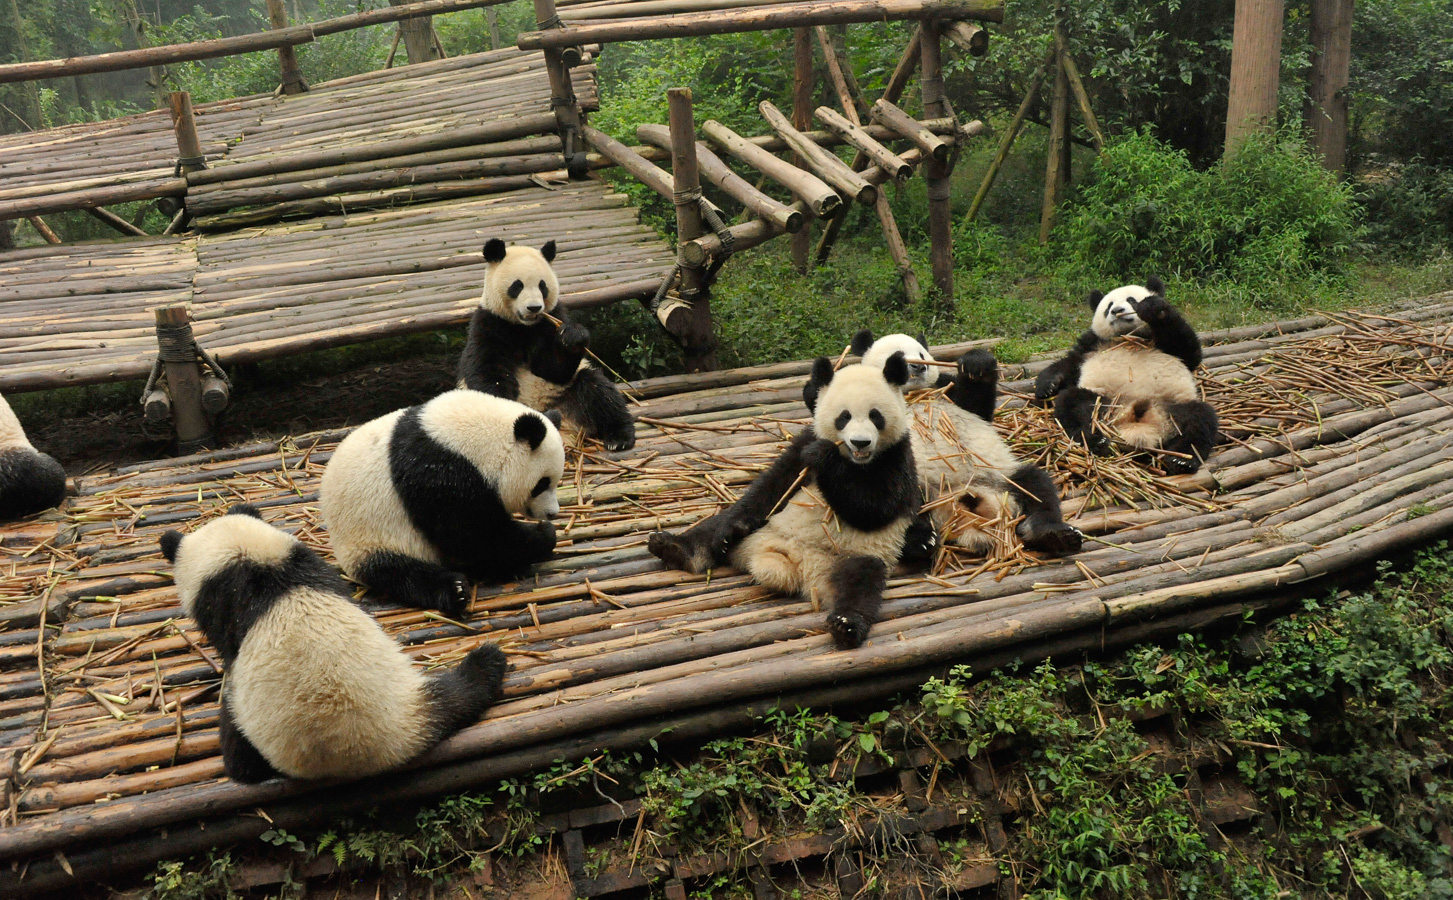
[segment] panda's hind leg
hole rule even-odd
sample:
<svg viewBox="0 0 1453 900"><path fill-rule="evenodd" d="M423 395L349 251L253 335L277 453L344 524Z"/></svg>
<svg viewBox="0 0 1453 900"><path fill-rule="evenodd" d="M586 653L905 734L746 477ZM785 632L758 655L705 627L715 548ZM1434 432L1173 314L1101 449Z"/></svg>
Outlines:
<svg viewBox="0 0 1453 900"><path fill-rule="evenodd" d="M27 447L18 447L0 452L0 521L14 519L59 506L64 499L66 488L66 474L60 463L48 455Z"/></svg>
<svg viewBox="0 0 1453 900"><path fill-rule="evenodd" d="M277 777L281 774L271 765L237 727L231 716L228 702L223 698L219 713L219 745L226 774L236 783L255 784Z"/></svg>
<svg viewBox="0 0 1453 900"><path fill-rule="evenodd" d="M827 627L838 646L844 649L851 649L861 646L879 615L887 580L887 567L880 558L868 556L852 556L837 561L829 574L829 592L832 604L827 620Z"/></svg>
<svg viewBox="0 0 1453 900"><path fill-rule="evenodd" d="M441 741L477 721L488 707L500 699L507 662L504 654L494 643L485 643L473 650L456 666L429 678L425 688L428 706L428 725L432 744Z"/></svg>
<svg viewBox="0 0 1453 900"><path fill-rule="evenodd" d="M573 381L556 403L564 417L580 427L588 437L600 440L609 451L631 450L635 443L635 424L624 397L599 369L583 368L577 372Z"/></svg>
<svg viewBox="0 0 1453 900"><path fill-rule="evenodd" d="M1055 397L1054 416L1064 429L1071 440L1083 444L1095 455L1107 455L1111 450L1109 441L1094 424L1096 408L1104 405L1106 401L1098 394L1087 389L1075 387L1062 391Z"/></svg>
<svg viewBox="0 0 1453 900"><path fill-rule="evenodd" d="M1187 401L1168 405L1167 411L1179 433L1163 443L1162 450L1183 456L1166 454L1161 457L1161 463L1167 471L1174 473L1191 473L1197 471L1210 455L1218 436L1219 421L1214 408L1202 401Z"/></svg>
<svg viewBox="0 0 1453 900"><path fill-rule="evenodd" d="M458 618L466 613L469 599L469 585L465 577L440 565L391 551L380 551L368 555L352 574L354 578L376 591L386 594L392 601L401 605L424 609L433 609L451 618Z"/></svg>
<svg viewBox="0 0 1453 900"><path fill-rule="evenodd" d="M1012 473L1010 491L1026 518L1017 528L1017 534L1027 548L1055 557L1070 555L1080 550L1083 538L1079 531L1063 521L1060 503L1053 480L1044 470L1032 464L1024 464Z"/></svg>

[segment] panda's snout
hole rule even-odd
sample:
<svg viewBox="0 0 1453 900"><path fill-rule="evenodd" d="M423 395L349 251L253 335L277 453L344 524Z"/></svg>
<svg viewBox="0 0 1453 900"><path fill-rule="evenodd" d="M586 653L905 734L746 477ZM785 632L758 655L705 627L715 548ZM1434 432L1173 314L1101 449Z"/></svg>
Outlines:
<svg viewBox="0 0 1453 900"><path fill-rule="evenodd" d="M871 443L871 440L866 438L852 438L849 442L855 450L864 450L870 447Z"/></svg>
<svg viewBox="0 0 1453 900"><path fill-rule="evenodd" d="M525 307L526 312L531 315L537 315L544 309L543 304L539 303L530 304Z"/></svg>

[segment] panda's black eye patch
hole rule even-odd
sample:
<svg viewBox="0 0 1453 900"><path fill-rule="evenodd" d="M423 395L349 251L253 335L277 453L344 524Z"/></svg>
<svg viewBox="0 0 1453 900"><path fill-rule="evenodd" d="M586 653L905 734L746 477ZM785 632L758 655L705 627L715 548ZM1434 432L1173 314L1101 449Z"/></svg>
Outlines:
<svg viewBox="0 0 1453 900"><path fill-rule="evenodd" d="M531 497L537 497L549 490L552 480L548 477L542 477L537 483L532 490Z"/></svg>
<svg viewBox="0 0 1453 900"><path fill-rule="evenodd" d="M839 430L844 429L852 419L852 412L845 410L839 414L834 423L835 427Z"/></svg>
<svg viewBox="0 0 1453 900"><path fill-rule="evenodd" d="M874 409L869 412L870 420L876 428L880 430L884 429L886 422L885 418L879 410Z"/></svg>
<svg viewBox="0 0 1453 900"><path fill-rule="evenodd" d="M512 299L517 299L524 287L523 282L517 279L510 286L508 290L508 296Z"/></svg>
<svg viewBox="0 0 1453 900"><path fill-rule="evenodd" d="M542 298L548 298L549 294L548 288L546 282L542 279L539 283L539 288Z"/></svg>

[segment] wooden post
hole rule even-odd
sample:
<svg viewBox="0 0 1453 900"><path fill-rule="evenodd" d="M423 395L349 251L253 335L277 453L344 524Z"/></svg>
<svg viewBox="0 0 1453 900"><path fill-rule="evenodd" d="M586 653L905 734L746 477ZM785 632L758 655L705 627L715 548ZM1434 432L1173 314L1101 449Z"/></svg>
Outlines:
<svg viewBox="0 0 1453 900"><path fill-rule="evenodd" d="M281 87L284 94L297 94L308 91L308 86L301 72L294 48L290 46L284 46L277 49L281 73ZM267 4L271 30L282 30L288 27L286 10L282 0L267 0Z"/></svg>
<svg viewBox="0 0 1453 900"><path fill-rule="evenodd" d="M434 44L432 24L432 16L421 16L400 21L399 26L409 63L420 63L440 58ZM414 0L389 0L389 5L395 7L407 5Z"/></svg>
<svg viewBox="0 0 1453 900"><path fill-rule="evenodd" d="M926 149L924 166L929 204L930 258L935 288L939 303L950 307L954 300L952 217L950 192L952 164L934 157L932 149ZM926 23L920 28L920 86L926 118L938 118L952 115L945 91L942 75L941 34L933 25ZM880 112L884 105L880 102L874 109Z"/></svg>
<svg viewBox="0 0 1453 900"><path fill-rule="evenodd" d="M689 373L715 370L717 363L708 289L703 280L704 269L688 263L682 249L685 243L701 236L704 231L700 202L701 198L692 95L690 88L672 88L667 91L672 155L674 194L678 233L678 262L681 266L680 291L683 302L668 311L665 304L656 313L665 326L682 343L685 366Z"/></svg>
<svg viewBox="0 0 1453 900"><path fill-rule="evenodd" d="M1233 153L1247 136L1273 126L1275 122L1284 13L1284 0L1236 0L1226 131L1225 153Z"/></svg>
<svg viewBox="0 0 1453 900"><path fill-rule="evenodd" d="M191 452L210 437L211 427L203 406L201 374L197 360L188 309L184 304L154 309L160 355L166 380L179 447L182 453Z"/></svg>
<svg viewBox="0 0 1453 900"><path fill-rule="evenodd" d="M565 62L563 49L556 47L543 49L553 106L568 171L572 178L584 178L586 173L584 138L581 131L584 121L574 93L569 66ZM538 27L541 31L562 28L554 0L533 0Z"/></svg>
<svg viewBox="0 0 1453 900"><path fill-rule="evenodd" d="M39 215L27 216L29 222L48 244L56 245L62 243L62 239L55 233Z"/></svg>
<svg viewBox="0 0 1453 900"><path fill-rule="evenodd" d="M794 28L793 33L794 63L794 81L792 123L798 130L805 130L810 127L811 109L813 105L813 54L810 28ZM810 222L790 237L793 263L799 273L805 273L808 267L812 228ZM799 156L794 156L794 162L801 168L806 162ZM839 215L847 215L845 208Z"/></svg>
<svg viewBox="0 0 1453 900"><path fill-rule="evenodd" d="M192 104L189 92L179 91L168 94L168 102L179 152L179 165L183 174L206 169L204 154L200 142L195 122Z"/></svg>
<svg viewBox="0 0 1453 900"><path fill-rule="evenodd" d="M491 50L498 50L501 45L501 40L499 28L497 10L495 6L488 6L485 10L487 25L490 38Z"/></svg>
<svg viewBox="0 0 1453 900"><path fill-rule="evenodd" d="M1063 146L1066 142L1068 123L1068 78L1057 47L1053 65L1055 80L1051 97L1051 119L1049 141L1047 151L1046 174L1042 207L1039 240L1041 244L1047 243L1064 185Z"/></svg>
<svg viewBox="0 0 1453 900"><path fill-rule="evenodd" d="M1340 175L1345 175L1348 119L1348 101L1346 91L1348 85L1351 47L1353 0L1312 0L1310 25L1312 52L1306 119L1310 127L1312 148L1321 156L1324 167Z"/></svg>
<svg viewBox="0 0 1453 900"><path fill-rule="evenodd" d="M1024 97L1010 124L1003 134L997 151L973 200L966 216L966 221L970 222L975 219L994 182L995 178L1015 140L1024 121L1037 96L1045 75L1045 66L1042 65L1033 75Z"/></svg>

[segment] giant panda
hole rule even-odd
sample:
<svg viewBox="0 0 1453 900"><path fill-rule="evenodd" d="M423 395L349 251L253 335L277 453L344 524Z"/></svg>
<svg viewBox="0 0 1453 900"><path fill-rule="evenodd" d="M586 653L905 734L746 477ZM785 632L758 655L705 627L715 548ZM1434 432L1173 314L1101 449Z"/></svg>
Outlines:
<svg viewBox="0 0 1453 900"><path fill-rule="evenodd" d="M810 384L813 424L796 438L735 506L678 536L658 531L647 541L650 551L671 566L700 573L726 559L769 588L824 599L829 607L827 627L840 647L851 648L862 644L880 609L888 566L898 563L921 505L902 389L909 372L901 354L893 354L881 369L857 363L835 372L826 357L815 360ZM804 467L808 474L797 492L783 498L784 472L794 481Z"/></svg>
<svg viewBox="0 0 1453 900"><path fill-rule="evenodd" d="M1203 359L1199 337L1180 312L1165 301L1163 283L1153 276L1143 285L1125 285L1106 294L1095 290L1086 298L1093 311L1092 325L1065 356L1041 372L1037 378L1035 396L1039 402L1053 401L1054 415L1071 438L1098 454L1109 453L1113 441L1138 451L1159 452L1161 466L1170 473L1194 473L1209 456L1219 431L1216 411L1201 399L1193 373ZM1109 436L1100 426L1108 424Z"/></svg>
<svg viewBox="0 0 1453 900"><path fill-rule="evenodd" d="M225 771L235 782L254 783L281 775L309 779L365 776L398 767L473 722L499 697L506 661L498 646L485 643L469 653L458 666L431 676L424 676L376 622L350 599L348 584L316 553L290 535L263 522L256 508L241 503L187 535L168 530L159 543L171 564L181 604L222 656L225 672L220 711L220 744Z"/></svg>
<svg viewBox="0 0 1453 900"><path fill-rule="evenodd" d="M614 451L629 449L635 444L634 422L622 393L598 370L590 367L584 358L589 338L588 329L570 320L564 307L559 306L559 284L551 264L557 251L553 239L538 250L521 245L508 246L497 237L484 244L486 271L480 302L472 317L459 366L460 386L518 401L539 411L558 407L565 420ZM552 314L561 322L558 329L546 316Z"/></svg>
<svg viewBox="0 0 1453 900"><path fill-rule="evenodd" d="M324 470L320 492L321 509L337 559L346 574L401 604L438 610L453 618L466 612L467 580L505 579L552 555L556 541L555 529L547 519L560 511L555 492L563 474L564 448L554 420L513 400L457 388L416 407L396 411L362 425L341 442Z"/></svg>
<svg viewBox="0 0 1453 900"><path fill-rule="evenodd" d="M0 395L0 521L7 521L58 506L64 498L66 487L66 475L61 465L52 457L35 449L28 440L18 419L4 397Z"/></svg>
<svg viewBox="0 0 1453 900"><path fill-rule="evenodd" d="M929 387L944 389L941 395L917 395L908 403L915 465L937 535L974 553L992 554L999 542L989 525L1022 518L1014 532L1027 549L1057 557L1079 552L1083 539L1080 532L1063 521L1057 490L1051 477L1038 466L1018 460L991 423L997 402L998 366L993 354L982 348L968 351L959 358L954 375L940 374ZM854 336L852 347L865 361L877 358L886 340L892 352L904 352L908 360L933 360L921 343L901 334L874 340L866 329ZM954 503L936 503L947 495L955 496Z"/></svg>

